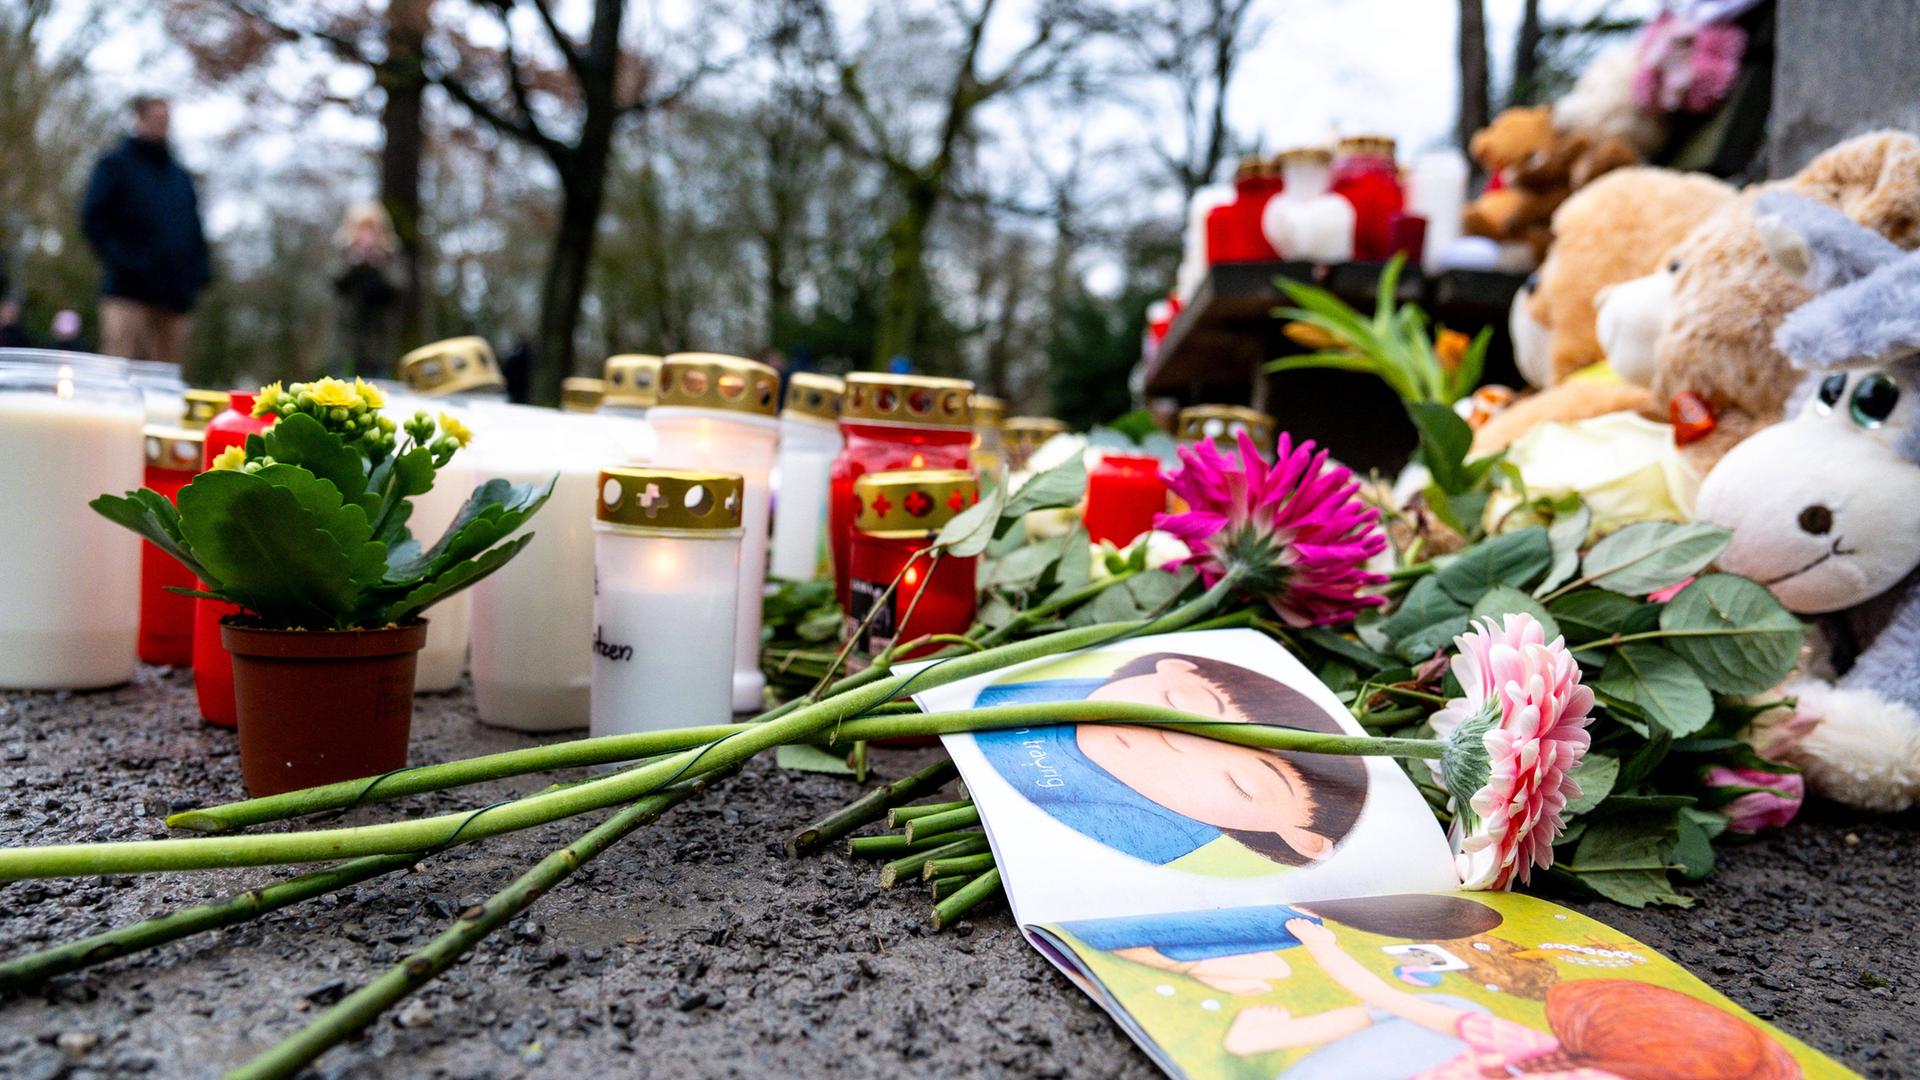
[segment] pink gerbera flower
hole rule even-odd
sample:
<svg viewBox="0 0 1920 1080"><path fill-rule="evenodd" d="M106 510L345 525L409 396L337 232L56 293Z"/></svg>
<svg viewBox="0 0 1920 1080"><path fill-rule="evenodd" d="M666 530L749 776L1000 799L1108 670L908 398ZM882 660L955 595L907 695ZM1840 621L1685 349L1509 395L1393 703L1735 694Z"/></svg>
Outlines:
<svg viewBox="0 0 1920 1080"><path fill-rule="evenodd" d="M1431 717L1432 728L1450 744L1436 771L1453 797L1455 816L1452 834L1464 888L1507 890L1515 880L1527 883L1532 868L1552 865L1554 841L1564 829L1563 808L1581 792L1571 776L1588 747L1593 692L1581 684L1580 669L1560 637L1546 643L1542 625L1528 613L1505 614L1501 625L1488 618L1457 639L1451 668L1464 693Z"/></svg>
<svg viewBox="0 0 1920 1080"><path fill-rule="evenodd" d="M1189 504L1187 512L1157 515L1154 526L1181 539L1191 554L1182 564L1195 566L1205 584L1212 586L1232 567L1242 568L1241 588L1265 600L1287 625L1297 627L1349 622L1364 609L1384 603L1385 598L1360 591L1388 580L1363 569L1368 559L1384 550L1386 540L1377 527L1379 513L1356 496L1361 486L1349 470L1334 463L1308 439L1295 446L1287 434L1280 437L1273 466L1263 460L1248 434L1241 432L1237 462L1206 439L1180 451L1182 468L1165 476L1171 492Z"/></svg>

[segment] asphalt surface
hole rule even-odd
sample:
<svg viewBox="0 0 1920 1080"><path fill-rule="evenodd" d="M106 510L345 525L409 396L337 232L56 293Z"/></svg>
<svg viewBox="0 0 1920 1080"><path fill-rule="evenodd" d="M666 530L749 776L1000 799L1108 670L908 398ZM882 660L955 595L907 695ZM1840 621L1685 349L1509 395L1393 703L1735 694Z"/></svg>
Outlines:
<svg viewBox="0 0 1920 1080"><path fill-rule="evenodd" d="M782 771L765 759L608 851L359 1038L321 1058L316 1074L327 1077L904 1076L1154 1077L1159 1073L1108 1018L1024 943L998 904L940 935L930 931L924 891L879 889L876 867L836 852L789 861L780 849L787 832L858 793L846 779ZM440 932L454 917L586 827L565 822L449 851L395 877L375 880L247 923L61 978L24 996L0 997L0 1077L209 1077L249 1059ZM1817 805L1787 830L1727 851L1690 910L1575 905L1676 958L1741 1004L1873 1078L1920 1076L1920 942L1914 928L1920 813L1879 818ZM131 686L87 695L0 693L0 844L159 837L166 812L241 797L233 735L199 722L186 673L144 668ZM0 885L0 956L8 956L271 881L283 872L259 869ZM478 726L467 692L419 698L412 750L417 763L526 745L534 739ZM544 786L546 776L353 811L341 823L452 810ZM877 752L879 770L896 776L927 760L930 751Z"/></svg>

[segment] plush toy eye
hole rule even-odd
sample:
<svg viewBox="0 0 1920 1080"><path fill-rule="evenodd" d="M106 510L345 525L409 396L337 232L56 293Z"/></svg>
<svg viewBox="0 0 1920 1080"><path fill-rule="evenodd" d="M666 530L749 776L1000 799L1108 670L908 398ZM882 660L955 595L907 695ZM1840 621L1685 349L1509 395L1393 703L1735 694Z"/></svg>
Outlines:
<svg viewBox="0 0 1920 1080"><path fill-rule="evenodd" d="M1839 401L1844 392L1847 379L1846 374L1834 374L1823 380L1817 392L1817 398L1821 406L1821 412L1826 412Z"/></svg>
<svg viewBox="0 0 1920 1080"><path fill-rule="evenodd" d="M1682 266L1682 261L1676 257L1668 263L1666 269L1668 273L1677 274L1680 270Z"/></svg>
<svg viewBox="0 0 1920 1080"><path fill-rule="evenodd" d="M1886 421L1898 403L1900 391L1894 381L1885 375L1876 373L1863 379L1852 395L1850 410L1854 421L1863 427L1870 428L1878 427Z"/></svg>

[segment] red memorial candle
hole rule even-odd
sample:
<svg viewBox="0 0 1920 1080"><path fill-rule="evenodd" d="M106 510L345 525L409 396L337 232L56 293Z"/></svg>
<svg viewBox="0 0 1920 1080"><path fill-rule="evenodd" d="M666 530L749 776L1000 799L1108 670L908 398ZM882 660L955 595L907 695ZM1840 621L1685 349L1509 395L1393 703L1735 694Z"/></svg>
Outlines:
<svg viewBox="0 0 1920 1080"><path fill-rule="evenodd" d="M857 509L853 486L858 478L870 472L936 469L969 469L973 438L970 381L878 373L852 373L846 377L840 424L846 442L830 468L829 536L838 598L844 610L850 608L850 546Z"/></svg>
<svg viewBox="0 0 1920 1080"><path fill-rule="evenodd" d="M1084 524L1093 542L1108 541L1120 547L1128 545L1142 533L1151 529L1155 515L1166 511L1168 490L1160 475L1161 463L1157 457L1139 455L1107 455L1089 475Z"/></svg>
<svg viewBox="0 0 1920 1080"><path fill-rule="evenodd" d="M1393 219L1404 211L1404 192L1400 184L1394 162L1394 140L1379 136L1355 136L1339 140L1332 175L1331 190L1351 203L1355 212L1353 258L1360 261L1384 261L1395 251Z"/></svg>
<svg viewBox="0 0 1920 1080"><path fill-rule="evenodd" d="M241 609L235 605L198 598L194 600L192 659L198 703L203 718L217 725L232 727L237 725L231 658L221 641L220 622L226 616L240 613ZM235 390L229 393L227 409L208 422L205 433L203 467L211 468L215 458L231 447L243 444L247 436L262 431L271 424L272 418L255 418L251 416L256 397L255 393Z"/></svg>
<svg viewBox="0 0 1920 1080"><path fill-rule="evenodd" d="M850 540L850 604L847 609L850 632L866 627L854 646L869 657L896 641L903 642L928 634L963 634L971 627L975 612L976 557L943 556L936 561L925 551L941 527L978 500L978 484L966 470L923 470L868 473L855 482L856 518ZM931 645L896 658L909 659L936 651L941 646Z"/></svg>
<svg viewBox="0 0 1920 1080"><path fill-rule="evenodd" d="M150 542L142 542L138 645L138 656L144 663L186 666L192 662L194 599L171 591L168 587L191 588L196 584L192 575L175 559ZM201 471L203 432L150 425L146 432L145 486L174 501L180 489Z"/></svg>

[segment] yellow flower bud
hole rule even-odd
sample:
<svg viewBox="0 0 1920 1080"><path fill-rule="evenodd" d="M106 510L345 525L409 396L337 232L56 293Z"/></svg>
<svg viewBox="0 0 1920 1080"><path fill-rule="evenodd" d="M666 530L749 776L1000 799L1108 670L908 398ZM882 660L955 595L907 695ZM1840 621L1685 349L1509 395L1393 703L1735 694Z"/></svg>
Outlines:
<svg viewBox="0 0 1920 1080"><path fill-rule="evenodd" d="M246 452L243 445L235 445L228 448L216 456L212 464L212 469L225 470L239 470L246 464Z"/></svg>
<svg viewBox="0 0 1920 1080"><path fill-rule="evenodd" d="M378 388L356 377L354 381L354 391L364 404L373 409L379 409L384 407L384 396Z"/></svg>
<svg viewBox="0 0 1920 1080"><path fill-rule="evenodd" d="M440 413L438 419L440 428L444 436L453 440L461 447L467 446L472 437L472 432L457 418L445 413Z"/></svg>

